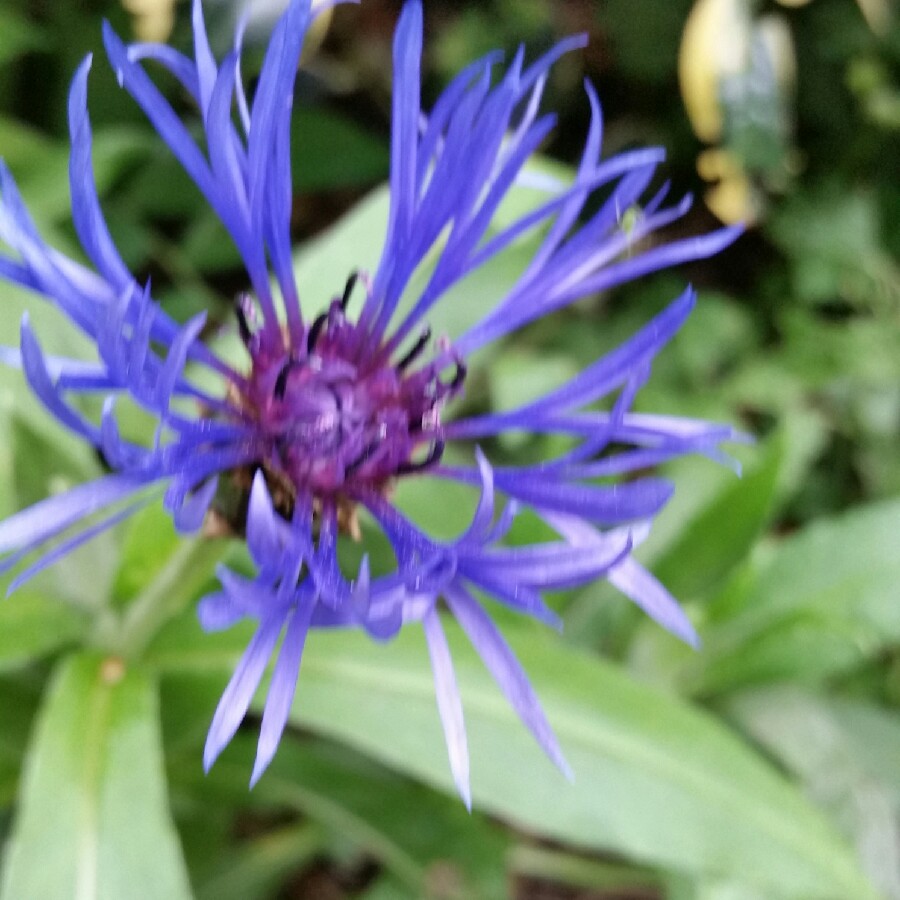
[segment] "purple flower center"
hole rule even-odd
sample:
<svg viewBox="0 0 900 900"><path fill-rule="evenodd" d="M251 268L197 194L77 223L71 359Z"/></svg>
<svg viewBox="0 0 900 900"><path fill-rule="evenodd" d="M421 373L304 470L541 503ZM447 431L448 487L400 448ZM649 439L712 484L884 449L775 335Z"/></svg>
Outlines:
<svg viewBox="0 0 900 900"><path fill-rule="evenodd" d="M238 309L239 326L251 357L251 373L228 394L243 419L252 419L262 449L259 463L271 483L294 500L299 495L316 501L351 502L374 491L382 494L394 477L428 468L439 460L443 451L440 414L447 400L458 392L466 375L464 365L449 358L456 371L446 381L440 377L449 357L443 352L434 362L420 364L431 337L428 328L400 361L392 362L383 345L369 339L362 324L348 320L345 309L356 278L351 278L343 297L332 302L327 312L318 317L307 329L300 347L287 333L278 349L266 348L248 326L245 310Z"/></svg>

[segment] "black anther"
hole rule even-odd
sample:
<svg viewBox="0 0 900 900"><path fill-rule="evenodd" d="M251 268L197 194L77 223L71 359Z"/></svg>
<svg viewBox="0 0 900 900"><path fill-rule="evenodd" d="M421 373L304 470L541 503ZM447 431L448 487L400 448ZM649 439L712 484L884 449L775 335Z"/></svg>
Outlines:
<svg viewBox="0 0 900 900"><path fill-rule="evenodd" d="M235 299L234 310L238 323L239 333L242 341L245 345L249 345L252 335L242 303L241 298Z"/></svg>
<svg viewBox="0 0 900 900"><path fill-rule="evenodd" d="M327 321L328 317L328 313L322 313L313 322L308 333L307 340L307 354L310 355L314 349L321 332Z"/></svg>
<svg viewBox="0 0 900 900"><path fill-rule="evenodd" d="M418 462L407 462L397 467L396 472L397 475L411 474L422 471L441 459L443 455L445 447L444 441L438 439L432 446L427 457L423 460Z"/></svg>
<svg viewBox="0 0 900 900"><path fill-rule="evenodd" d="M457 390L462 384L467 374L467 368L464 363L456 359L456 369L453 377L447 388L452 392Z"/></svg>
<svg viewBox="0 0 900 900"><path fill-rule="evenodd" d="M280 401L284 399L286 391L288 377L293 368L297 367L297 363L294 359L289 358L282 367L277 376L274 387L274 398Z"/></svg>
<svg viewBox="0 0 900 900"><path fill-rule="evenodd" d="M343 293L340 302L341 309L345 312L351 296L359 276L359 271L354 271L347 279Z"/></svg>
<svg viewBox="0 0 900 900"><path fill-rule="evenodd" d="M375 440L367 445L359 456L349 463L345 468L345 476L349 476L353 474L367 462L380 444L380 440Z"/></svg>
<svg viewBox="0 0 900 900"><path fill-rule="evenodd" d="M397 364L397 370L402 372L421 354L431 337L432 332L430 327L426 326L415 343L401 360Z"/></svg>
<svg viewBox="0 0 900 900"><path fill-rule="evenodd" d="M343 402L340 394L334 385L327 385L328 388L335 403L336 409L339 414L343 412Z"/></svg>

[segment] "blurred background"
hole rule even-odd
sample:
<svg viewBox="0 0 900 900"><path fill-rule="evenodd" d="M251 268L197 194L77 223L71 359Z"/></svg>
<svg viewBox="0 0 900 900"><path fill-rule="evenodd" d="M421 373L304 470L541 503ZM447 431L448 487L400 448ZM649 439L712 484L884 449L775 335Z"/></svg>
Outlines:
<svg viewBox="0 0 900 900"><path fill-rule="evenodd" d="M604 111L606 156L636 145L664 145L674 194L692 190L697 201L672 236L747 222L747 233L726 254L589 299L517 336L479 362L466 405L507 407L554 385L632 332L681 291L687 280L700 290L700 304L675 342L660 356L637 409L724 420L752 432L755 447L739 448L743 478L701 459L669 467L679 491L643 550L644 561L684 603L703 637L695 653L646 620L604 583L551 598L567 623L563 637L508 621L578 779L573 789L542 760L498 706L491 686L471 659L460 664L465 706L470 716L475 813L470 818L451 792L421 642L404 636L390 655L350 637L324 636L303 669L294 729L269 773L253 793L246 792L254 723L205 780L199 771L199 749L218 694L247 635L200 638L190 612L159 636L143 665L153 777L119 783L100 761L102 848L105 822L139 856L129 816L107 818L109 798L124 792L133 818L152 805L181 887L159 897L244 898L504 898L528 900L755 900L757 898L900 896L900 19L892 0L426 0L425 97L432 99L465 63L498 46L511 53L524 41L533 57L564 35L585 30L591 39L586 50L567 55L552 72L544 107L560 114L542 166L560 178L578 157L589 124L584 78L597 86ZM245 288L243 268L210 211L125 93L119 90L102 52L101 19L108 18L123 38L167 41L190 52L190 4L173 0L0 0L0 147L44 236L61 250L80 256L69 214L66 89L81 58L96 53L89 91L96 175L103 208L124 259L179 319L208 309L215 329L227 329L234 294ZM125 606L178 551L162 517L151 510L89 555L79 554L60 576L0 605L0 826L7 848L3 864L2 900L75 896L35 887L27 878L51 846L65 860L75 833L53 834L55 803L95 795L98 782L78 780L96 759L112 758L118 732L67 721L58 667L71 647L92 646L105 600ZM291 138L295 189L294 221L301 289L320 303L341 287L358 251L376 256L383 207L373 212L371 192L387 178L391 40L401 3L365 0L322 18L305 51ZM32 407L17 375L4 374L0 422L0 511L6 513L90 475L98 462L53 430ZM279 3L252 6L244 75L253 81ZM228 0L205 4L214 50L230 46L237 8ZM16 343L19 314L38 303L0 285L2 343ZM490 271L452 315L478 314L491 290L501 290L512 270ZM501 439L494 458L522 459L548 452L540 439ZM412 486L399 499L420 518L446 516ZM76 754L70 781L43 783L50 761ZM156 81L188 118L194 114L172 80ZM195 597L211 573L211 562L183 590ZM402 685L422 679L422 713ZM152 890L77 896L154 897ZM641 209L622 210L625 229Z"/></svg>

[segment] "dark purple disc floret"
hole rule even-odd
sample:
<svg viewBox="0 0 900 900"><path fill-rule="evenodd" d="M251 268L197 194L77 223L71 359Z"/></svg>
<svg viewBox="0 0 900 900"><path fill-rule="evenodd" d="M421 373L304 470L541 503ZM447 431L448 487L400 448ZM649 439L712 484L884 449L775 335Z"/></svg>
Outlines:
<svg viewBox="0 0 900 900"><path fill-rule="evenodd" d="M296 347L286 331L282 345L273 350L260 342L247 326L244 312L240 313L241 331L251 359L249 374L231 386L228 395L238 422L250 420L260 436L264 454L256 463L265 473L271 489L285 495L291 509L298 492L321 504L352 505L361 495L386 492L395 477L423 470L439 461L444 447L441 423L441 409L461 389L465 372L462 363L456 362L445 377L436 362L427 360L429 331L424 332L421 340L395 362L346 315L353 278L343 298L333 300L327 311L314 320Z"/></svg>

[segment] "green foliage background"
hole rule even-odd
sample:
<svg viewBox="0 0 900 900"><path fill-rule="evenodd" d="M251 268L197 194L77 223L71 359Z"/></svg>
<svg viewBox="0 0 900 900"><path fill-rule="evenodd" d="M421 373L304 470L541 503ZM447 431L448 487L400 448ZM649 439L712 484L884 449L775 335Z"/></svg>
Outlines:
<svg viewBox="0 0 900 900"><path fill-rule="evenodd" d="M699 652L684 648L603 583L550 598L566 622L561 637L507 615L498 617L530 674L577 776L572 787L541 757L457 632L451 631L471 740L475 811L470 817L452 792L422 637L413 629L385 647L353 634L314 635L305 658L291 728L269 773L249 792L254 722L204 778L200 751L214 706L249 633L201 634L192 604L211 585L216 561L248 562L239 544L180 542L156 507L84 549L0 605L0 900L235 898L670 898L676 900L900 897L900 153L900 29L895 15L874 29L851 0L816 0L796 9L746 2L750 18L778 11L794 39L797 88L770 87L753 101L784 112L779 120L723 101L726 121L757 123L722 136L753 182L760 220L721 258L580 303L478 358L465 402L472 409L512 404L554 385L632 332L692 279L702 297L692 320L659 360L637 408L730 421L756 434L756 446L740 449L742 479L701 459L670 467L679 491L641 555L683 601L704 640ZM135 21L115 2L58 3L0 0L0 148L47 239L66 252L79 253L68 211L65 100L68 80L84 53L97 51L89 89L96 175L110 226L127 261L179 318L206 307L227 343L230 299L243 285L238 258L192 187L115 82L99 48L102 16L128 35ZM564 175L587 128L582 77L592 77L605 105L607 154L638 142L666 145L675 189L705 190L694 169L699 151L677 88L678 48L691 0L498 0L464 3L427 0L426 95L433 97L454 71L485 50L526 41L536 54L564 33L587 28L591 47L564 60L547 86L547 106L560 110L559 133L538 166ZM365 0L338 11L299 82L293 138L298 275L305 302L326 303L352 268L376 263L386 212L390 37L400 4ZM0 515L99 474L100 462L37 409L17 372L0 371ZM455 333L508 285L532 250L526 241L464 285L435 312L434 330ZM87 354L84 343L38 300L1 286L0 342L14 345L25 308L50 351ZM450 535L462 525L473 500L465 493L435 497L414 480L400 488L398 500L420 522ZM540 440L514 435L490 447L494 459L534 458L553 449ZM220 52L230 39L228 5L207 8ZM700 201L679 229L698 233L716 225ZM189 48L189 9L178 4L172 42ZM250 44L246 72L258 71L263 43ZM501 216L535 200L522 188ZM529 540L538 526L525 518L513 538Z"/></svg>

